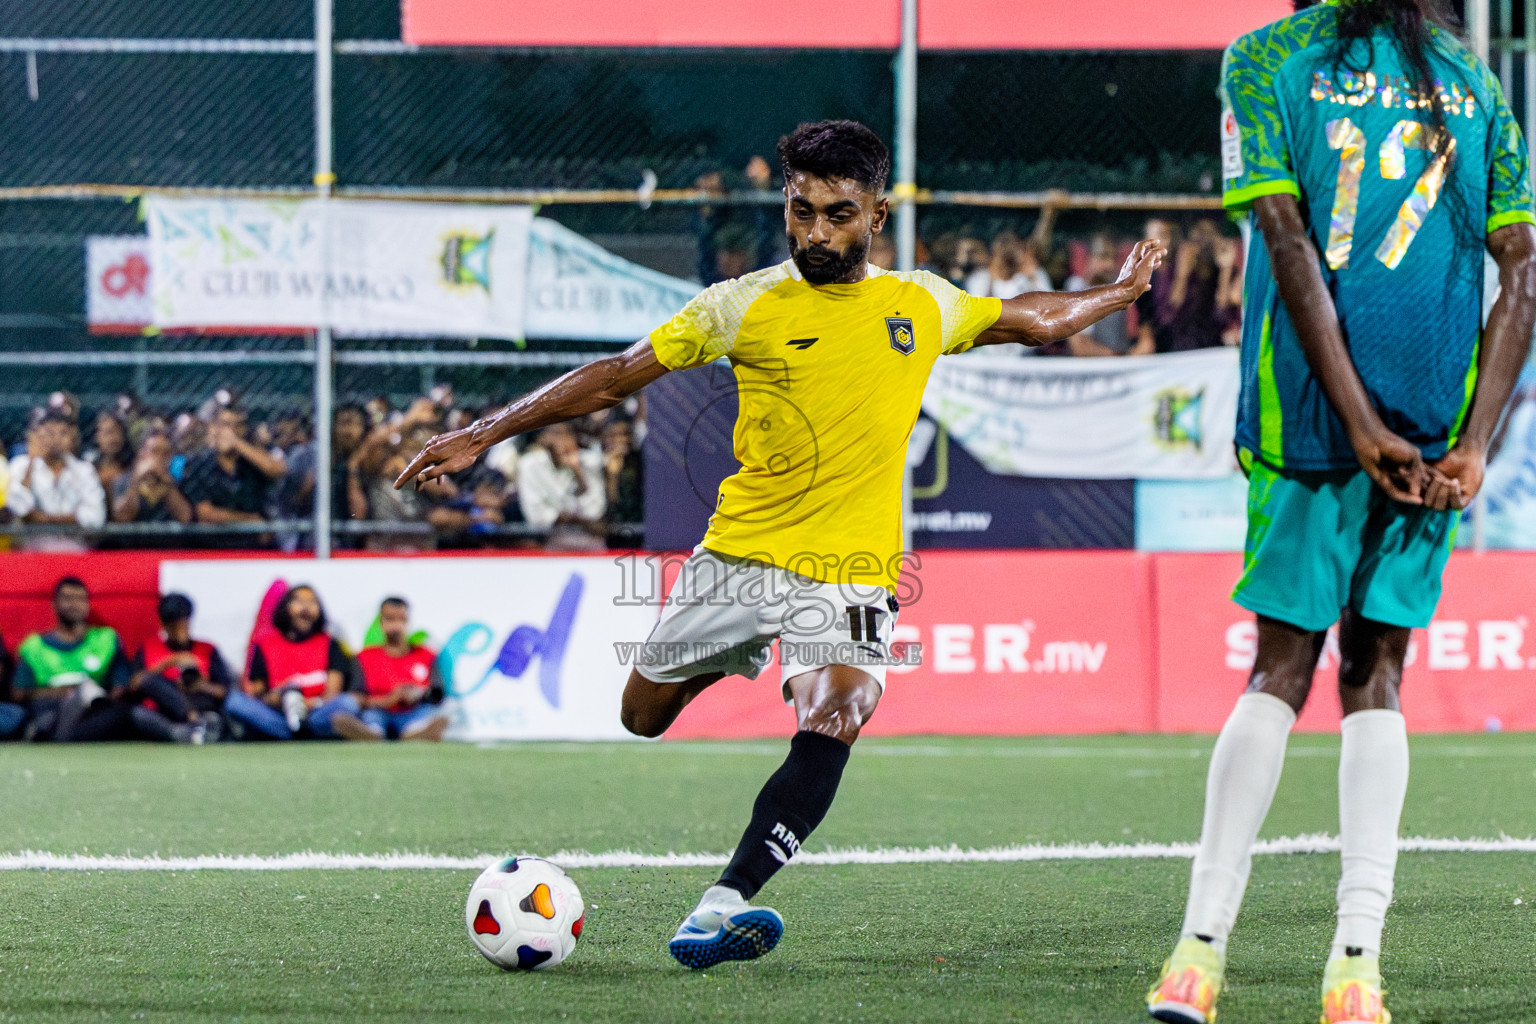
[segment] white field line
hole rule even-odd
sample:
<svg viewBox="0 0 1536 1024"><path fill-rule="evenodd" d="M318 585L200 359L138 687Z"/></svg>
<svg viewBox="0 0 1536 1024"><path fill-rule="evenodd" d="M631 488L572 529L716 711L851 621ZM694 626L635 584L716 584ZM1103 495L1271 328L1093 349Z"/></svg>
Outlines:
<svg viewBox="0 0 1536 1024"><path fill-rule="evenodd" d="M456 857L422 853L340 854L309 852L272 856L248 855L218 855L183 857L95 855L26 851L0 855L0 871L45 870L100 871L161 871L424 870L481 870L503 858L491 855ZM917 848L850 848L801 852L792 863L810 865L850 865L1132 860L1194 857L1195 843L1087 844L1036 844L966 850L957 846ZM600 853L561 851L547 858L569 869L715 867L729 863L728 853L684 853L646 854L624 851ZM1399 841L1402 852L1536 852L1536 838L1463 839L1414 837ZM1323 833L1259 841L1255 854L1309 854L1338 852L1338 838Z"/></svg>
<svg viewBox="0 0 1536 1024"><path fill-rule="evenodd" d="M1196 746L1150 747L1143 745L1102 745L954 746L942 744L886 744L877 739L859 744L857 756L968 759L1096 759L1195 760L1208 758L1215 737L1208 737ZM484 741L473 744L480 749L579 754L586 759L596 755L643 752L662 756L695 754L783 757L789 746L786 742L720 741L689 741L669 742ZM1467 758L1532 757L1533 744L1505 742L1483 746L1468 742L1455 746L1415 745L1411 754L1416 758ZM1292 738L1286 756L1338 758L1339 744L1310 745L1306 741L1312 734Z"/></svg>

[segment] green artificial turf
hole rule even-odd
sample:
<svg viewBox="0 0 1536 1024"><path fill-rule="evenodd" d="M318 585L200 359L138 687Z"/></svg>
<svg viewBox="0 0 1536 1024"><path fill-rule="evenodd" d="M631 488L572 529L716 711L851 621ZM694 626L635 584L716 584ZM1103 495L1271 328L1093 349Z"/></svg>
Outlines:
<svg viewBox="0 0 1536 1024"><path fill-rule="evenodd" d="M787 918L786 940L765 960L692 974L670 961L664 943L716 870L645 868L576 871L590 910L581 943L569 963L549 972L505 975L481 960L463 933L463 902L472 871L0 872L0 1021L419 1021L1142 1021L1140 996L1175 939L1189 862L1169 860L790 867L762 895ZM0 747L0 852L193 855L411 851L458 855L569 850L727 851L738 837L754 794L787 745L753 744L449 746L229 745L214 747ZM1197 836L1209 739L1120 737L1064 740L916 740L861 743L833 812L806 848L1192 840ZM1536 855L1508 853L1403 854L1383 965L1397 1022L1536 1022ZM1233 944L1221 1024L1316 1021L1316 990L1331 934L1336 855L1260 856ZM1536 836L1536 736L1417 737L1404 834L1432 836ZM1336 738L1298 736L1265 835L1335 831Z"/></svg>

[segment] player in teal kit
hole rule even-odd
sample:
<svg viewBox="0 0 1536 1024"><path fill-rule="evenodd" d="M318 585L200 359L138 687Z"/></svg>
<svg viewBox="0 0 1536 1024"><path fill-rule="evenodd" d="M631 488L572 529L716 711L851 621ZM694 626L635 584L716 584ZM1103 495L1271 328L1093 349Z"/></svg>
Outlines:
<svg viewBox="0 0 1536 1024"><path fill-rule="evenodd" d="M1250 214L1257 231L1248 266L1237 443L1251 482L1246 561L1233 598L1258 616L1259 642L1254 673L1212 752L1202 833L1180 940L1148 998L1149 1012L1162 1021L1208 1024L1225 975L1225 947L1248 880L1250 852L1278 784L1289 730L1307 698L1327 628L1339 622L1342 741L1339 788L1341 860L1337 929L1322 983L1323 1023L1385 1022L1379 963L1382 929L1393 886L1398 825L1407 781L1408 749L1397 692L1411 627L1428 625L1461 512L1481 484L1487 446L1526 355L1536 306L1536 232L1525 144L1492 75L1455 35L1441 0L1342 0L1311 6L1238 40L1227 51L1223 71L1222 159L1227 209ZM1498 263L1502 293L1481 326L1484 249Z"/></svg>

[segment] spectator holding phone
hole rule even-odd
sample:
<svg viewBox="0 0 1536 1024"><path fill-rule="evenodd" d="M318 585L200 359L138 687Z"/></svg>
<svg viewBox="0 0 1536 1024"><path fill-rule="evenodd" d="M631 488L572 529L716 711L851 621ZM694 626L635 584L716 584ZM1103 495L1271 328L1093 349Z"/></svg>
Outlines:
<svg viewBox="0 0 1536 1024"><path fill-rule="evenodd" d="M116 484L111 517L115 522L188 524L194 519L192 504L182 492L171 471L173 447L166 433L156 431L146 434L130 472L119 477Z"/></svg>
<svg viewBox="0 0 1536 1024"><path fill-rule="evenodd" d="M190 628L194 607L190 599L181 593L170 593L161 598L157 609L162 631L147 640L133 662L134 675L130 685L131 690L153 700L161 714L173 722L187 724L204 730L204 742L214 742L222 735L224 722L220 713L229 694L237 689L236 681L214 644L192 638Z"/></svg>
<svg viewBox="0 0 1536 1024"><path fill-rule="evenodd" d="M556 423L539 431L537 445L530 446L518 463L518 496L525 520L535 527L551 531L548 547L566 549L602 548L603 518L607 508L603 453L597 446L582 448L570 423Z"/></svg>
<svg viewBox="0 0 1536 1024"><path fill-rule="evenodd" d="M381 603L379 621L385 641L382 645L366 647L357 654L365 690L359 717L368 733L355 738L440 741L450 722L439 706L442 688L435 672L436 652L425 646L412 643L408 604L402 597L388 597Z"/></svg>
<svg viewBox="0 0 1536 1024"><path fill-rule="evenodd" d="M40 418L28 435L26 452L11 459L6 505L16 518L28 524L99 528L106 520L106 497L96 469L72 453L76 435L74 424L63 410L50 408ZM61 532L56 534L45 533L28 537L22 545L29 550L82 551L86 547L78 538Z"/></svg>

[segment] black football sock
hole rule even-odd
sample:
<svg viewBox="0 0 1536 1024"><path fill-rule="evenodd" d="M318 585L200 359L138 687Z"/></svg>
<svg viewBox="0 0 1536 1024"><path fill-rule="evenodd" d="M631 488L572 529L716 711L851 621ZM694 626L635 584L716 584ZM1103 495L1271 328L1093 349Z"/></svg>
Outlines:
<svg viewBox="0 0 1536 1024"><path fill-rule="evenodd" d="M812 731L800 731L793 737L788 758L763 787L755 803L752 818L719 884L733 888L749 901L784 863L798 851L801 844L823 819L833 802L851 747L837 739Z"/></svg>

